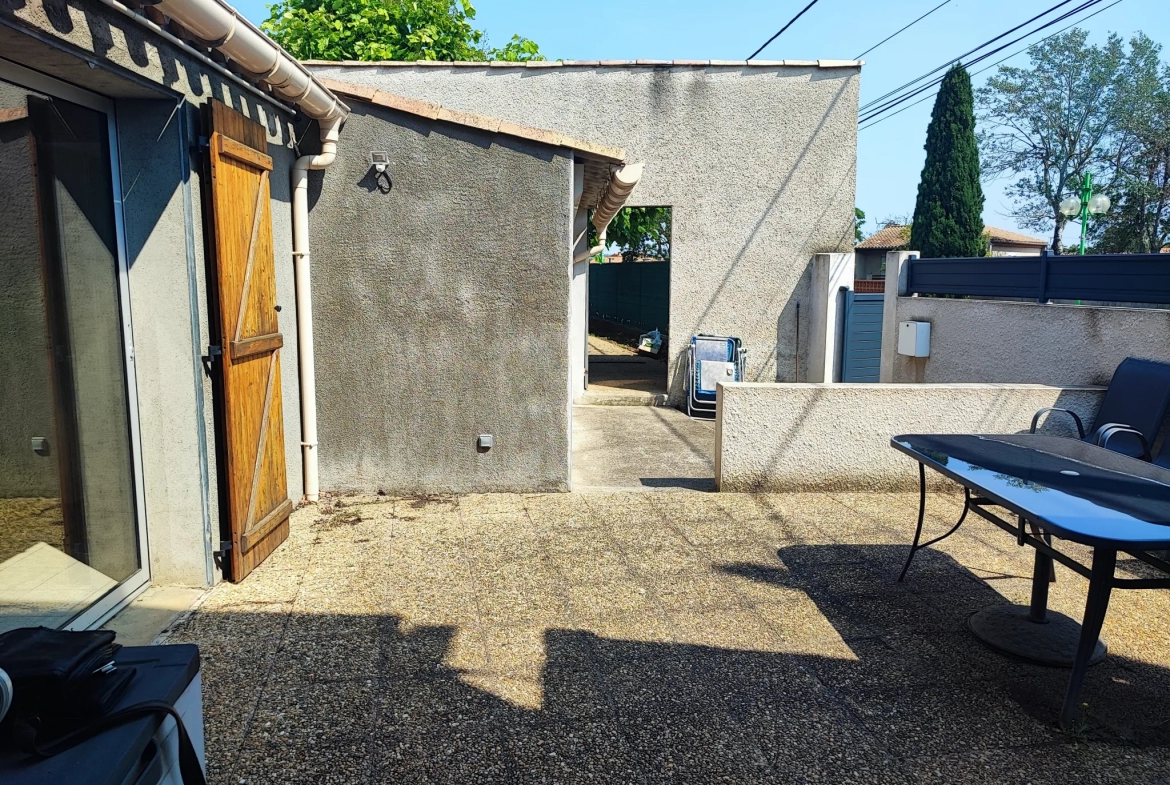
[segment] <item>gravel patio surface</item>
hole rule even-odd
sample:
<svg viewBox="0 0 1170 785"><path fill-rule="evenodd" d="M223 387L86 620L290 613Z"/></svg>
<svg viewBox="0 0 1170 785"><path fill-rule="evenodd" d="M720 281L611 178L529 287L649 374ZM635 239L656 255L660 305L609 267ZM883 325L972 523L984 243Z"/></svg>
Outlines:
<svg viewBox="0 0 1170 785"><path fill-rule="evenodd" d="M1032 551L983 521L968 521L956 536L919 555L905 584L895 583L914 525L917 496L877 494L723 494L665 491L402 499L355 497L332 499L294 513L289 541L240 585L221 584L167 639L201 646L209 776L214 783L714 783L1167 783L1170 775L1170 592L1115 592L1103 633L1111 656L1088 672L1083 720L1070 734L1055 727L1068 672L1017 663L983 648L966 630L967 615L994 602L1027 602ZM1080 619L1087 582L1060 566L1049 606ZM927 531L944 532L961 509L959 496L932 496Z"/></svg>

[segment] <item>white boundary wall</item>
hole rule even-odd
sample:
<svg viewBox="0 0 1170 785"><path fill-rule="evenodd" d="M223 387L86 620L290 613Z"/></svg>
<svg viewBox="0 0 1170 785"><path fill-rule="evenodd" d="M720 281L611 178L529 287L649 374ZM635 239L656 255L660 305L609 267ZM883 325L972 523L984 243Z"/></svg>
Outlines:
<svg viewBox="0 0 1170 785"><path fill-rule="evenodd" d="M1054 405L1075 410L1086 423L1091 423L1103 393L1103 388L994 384L791 384L735 383L719 386L716 431L716 481L720 491L800 491L905 490L918 487L915 462L888 445L893 435L918 433L1026 433L1035 410ZM1058 415L1041 427L1044 433L1076 436L1069 418Z"/></svg>

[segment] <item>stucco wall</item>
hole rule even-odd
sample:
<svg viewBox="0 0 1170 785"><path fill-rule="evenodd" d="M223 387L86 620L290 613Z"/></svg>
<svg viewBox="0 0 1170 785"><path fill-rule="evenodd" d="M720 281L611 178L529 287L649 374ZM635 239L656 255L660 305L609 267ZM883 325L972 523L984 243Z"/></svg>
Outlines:
<svg viewBox="0 0 1170 785"><path fill-rule="evenodd" d="M846 252L852 249L859 67L706 65L688 66L581 65L401 66L311 64L315 73L412 97L625 148L630 162L646 162L644 175L629 204L673 207L670 325L672 354L669 370L675 401L682 397L677 360L693 333L738 334L748 349L748 379L787 382L795 377L796 301L806 301L811 257L817 252ZM809 317L802 311L801 343L807 343ZM801 346L802 363L807 363L807 346Z"/></svg>
<svg viewBox="0 0 1170 785"><path fill-rule="evenodd" d="M440 492L473 490L565 490L569 481L568 341L572 160L564 150L354 102L335 164L311 179L312 274L322 489L400 492ZM389 151L391 188L373 178L369 151ZM495 445L488 453L476 450L478 434L493 434Z"/></svg>
<svg viewBox="0 0 1170 785"><path fill-rule="evenodd" d="M213 96L265 125L274 168L271 180L273 231L280 323L284 338L282 373L289 494L296 501L302 494L294 287L292 275L289 173L294 157L289 113L129 19L92 2L30 0L19 7L0 8L0 50L11 59L116 100L116 106L138 402L142 476L153 582L162 584L203 585L217 576L209 554L220 538L212 389L198 362L210 342L199 156L190 152L200 134L197 108ZM82 52L97 68L61 49Z"/></svg>
<svg viewBox="0 0 1170 785"><path fill-rule="evenodd" d="M1049 406L1069 407L1090 423L1100 402L1101 390L1092 388L1064 388L1035 385L998 385L750 384L719 385L716 442L716 479L720 491L790 491L905 490L918 487L916 463L888 445L892 435L918 433L1013 433L1026 431L1036 410ZM1041 431L1058 435L1076 436L1067 417L1044 421ZM931 482L947 484L937 476Z"/></svg>
<svg viewBox="0 0 1170 785"><path fill-rule="evenodd" d="M1117 365L1129 355L1170 362L1170 310L1147 308L1125 308L923 297L898 297L896 321L925 321L931 324L930 357L912 358L894 354L894 382L918 383L983 382L1067 385L1107 385Z"/></svg>

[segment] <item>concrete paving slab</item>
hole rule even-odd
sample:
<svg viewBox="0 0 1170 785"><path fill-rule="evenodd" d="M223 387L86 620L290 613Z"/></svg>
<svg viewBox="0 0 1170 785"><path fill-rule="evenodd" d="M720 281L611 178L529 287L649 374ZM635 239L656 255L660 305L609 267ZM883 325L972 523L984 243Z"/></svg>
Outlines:
<svg viewBox="0 0 1170 785"><path fill-rule="evenodd" d="M142 646L151 644L184 613L195 605L206 593L205 589L182 587L157 586L149 588L105 623L102 628L115 631L118 643L124 646Z"/></svg>
<svg viewBox="0 0 1170 785"><path fill-rule="evenodd" d="M688 489L705 491L714 490L714 422L691 419L678 410L662 407L573 406L573 487L575 491Z"/></svg>
<svg viewBox="0 0 1170 785"><path fill-rule="evenodd" d="M201 645L210 779L216 783L537 782L988 783L1159 783L1170 766L1170 596L1165 592L1117 592L1105 626L1111 657L1088 672L1083 720L1070 734L1057 731L1055 722L1067 673L1014 662L979 645L964 629L969 610L1007 599L1001 587L1014 580L976 574L963 559L994 553L1006 574L1026 574L1032 553L1011 544L1001 552L990 526L974 520L940 548L921 553L905 583L894 582L906 545L891 542L890 532L911 525L912 497L835 498L826 494L740 496L689 492L612 491L593 493L444 501L445 512L418 517L413 504L357 503L361 527L332 525L316 508L301 509L292 517L293 536L316 546L271 567L264 563L241 586L221 585L166 638ZM1064 570L1052 590L1054 608L1084 605L1086 581Z"/></svg>

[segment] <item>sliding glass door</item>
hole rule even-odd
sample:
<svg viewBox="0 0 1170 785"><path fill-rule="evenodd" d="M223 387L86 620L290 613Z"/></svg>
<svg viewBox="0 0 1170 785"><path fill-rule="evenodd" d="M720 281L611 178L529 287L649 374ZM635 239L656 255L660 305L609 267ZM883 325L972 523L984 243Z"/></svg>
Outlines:
<svg viewBox="0 0 1170 785"><path fill-rule="evenodd" d="M122 245L111 106L104 99L55 83L0 61L0 631L22 626L79 627L93 623L148 580L139 474L136 461L136 409Z"/></svg>

